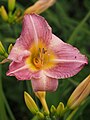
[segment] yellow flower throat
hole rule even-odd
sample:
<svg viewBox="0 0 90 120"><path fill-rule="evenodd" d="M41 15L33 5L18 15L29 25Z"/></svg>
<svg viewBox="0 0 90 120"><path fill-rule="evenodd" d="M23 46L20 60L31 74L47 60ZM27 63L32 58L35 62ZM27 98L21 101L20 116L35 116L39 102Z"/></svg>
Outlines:
<svg viewBox="0 0 90 120"><path fill-rule="evenodd" d="M51 59L54 59L55 57L54 53L43 44L40 42L38 45L37 49L35 45L34 46L34 43L30 49L31 54L26 60L26 64L28 64L30 69L30 70L35 71L42 69L47 69L53 67L54 63L51 62Z"/></svg>

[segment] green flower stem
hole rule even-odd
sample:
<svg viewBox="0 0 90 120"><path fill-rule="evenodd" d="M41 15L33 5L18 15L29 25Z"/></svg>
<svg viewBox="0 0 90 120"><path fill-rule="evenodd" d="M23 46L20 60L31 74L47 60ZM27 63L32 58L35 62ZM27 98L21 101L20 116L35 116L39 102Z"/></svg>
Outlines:
<svg viewBox="0 0 90 120"><path fill-rule="evenodd" d="M73 86L77 87L79 83L79 82L76 81L71 78L68 78L68 80Z"/></svg>
<svg viewBox="0 0 90 120"><path fill-rule="evenodd" d="M13 117L12 111L11 111L8 103L5 96L3 91L2 88L2 84L1 80L2 80L0 75L0 107L3 109L0 109L0 117L1 119L0 120L8 120L7 117L5 108L5 106L10 116L11 120L15 120L14 115ZM0 65L0 74L2 72L1 67ZM1 111L2 111L2 112L1 113Z"/></svg>
<svg viewBox="0 0 90 120"><path fill-rule="evenodd" d="M12 11L9 11L9 15L7 16L11 17L12 15Z"/></svg>
<svg viewBox="0 0 90 120"><path fill-rule="evenodd" d="M3 99L7 110L10 116L11 120L15 120L15 118L10 108L5 96L3 92Z"/></svg>
<svg viewBox="0 0 90 120"><path fill-rule="evenodd" d="M5 105L3 99L3 93L2 90L3 92L2 87L2 83L1 74L0 76L0 120L8 120L5 108ZM2 72L1 66L0 65L0 75Z"/></svg>
<svg viewBox="0 0 90 120"><path fill-rule="evenodd" d="M87 13L87 14L77 27L75 29L67 42L73 44L74 43L74 39L77 34L80 30L84 24L90 16L90 12Z"/></svg>
<svg viewBox="0 0 90 120"><path fill-rule="evenodd" d="M68 116L66 120L72 120L73 116L74 116L78 109L77 107L76 109L74 109L72 113Z"/></svg>
<svg viewBox="0 0 90 120"><path fill-rule="evenodd" d="M31 80L28 81L27 79L26 84L28 92L29 93L31 93L30 81Z"/></svg>

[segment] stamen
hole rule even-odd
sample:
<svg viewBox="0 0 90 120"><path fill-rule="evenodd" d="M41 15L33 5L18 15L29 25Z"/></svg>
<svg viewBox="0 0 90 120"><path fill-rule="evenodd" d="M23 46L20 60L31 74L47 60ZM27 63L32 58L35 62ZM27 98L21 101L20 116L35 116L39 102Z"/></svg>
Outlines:
<svg viewBox="0 0 90 120"><path fill-rule="evenodd" d="M38 68L40 68L44 65L45 59L45 53L48 51L43 48L39 48L38 50L38 54L37 55L33 60L34 65Z"/></svg>
<svg viewBox="0 0 90 120"><path fill-rule="evenodd" d="M33 61L34 65L38 68L41 68L42 66L42 60L41 62L40 58L34 58Z"/></svg>
<svg viewBox="0 0 90 120"><path fill-rule="evenodd" d="M36 57L35 59L35 63L38 63L39 61Z"/></svg>
<svg viewBox="0 0 90 120"><path fill-rule="evenodd" d="M46 51L43 47L42 49L42 53L44 54L48 51L47 50Z"/></svg>
<svg viewBox="0 0 90 120"><path fill-rule="evenodd" d="M41 48L39 48L39 52L41 52Z"/></svg>

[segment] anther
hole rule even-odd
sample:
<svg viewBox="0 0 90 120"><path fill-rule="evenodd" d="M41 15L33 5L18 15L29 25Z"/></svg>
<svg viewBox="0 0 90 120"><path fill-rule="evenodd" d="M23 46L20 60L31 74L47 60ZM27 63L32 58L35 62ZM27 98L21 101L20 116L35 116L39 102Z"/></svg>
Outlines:
<svg viewBox="0 0 90 120"><path fill-rule="evenodd" d="M44 54L48 51L47 50L46 51L43 47L42 49L42 53Z"/></svg>
<svg viewBox="0 0 90 120"><path fill-rule="evenodd" d="M33 61L34 64L37 68L41 68L42 67L42 63L40 59L36 58L34 58Z"/></svg>
<svg viewBox="0 0 90 120"><path fill-rule="evenodd" d="M41 52L41 48L39 48L39 52Z"/></svg>
<svg viewBox="0 0 90 120"><path fill-rule="evenodd" d="M36 58L34 59L36 64L37 63L40 61Z"/></svg>

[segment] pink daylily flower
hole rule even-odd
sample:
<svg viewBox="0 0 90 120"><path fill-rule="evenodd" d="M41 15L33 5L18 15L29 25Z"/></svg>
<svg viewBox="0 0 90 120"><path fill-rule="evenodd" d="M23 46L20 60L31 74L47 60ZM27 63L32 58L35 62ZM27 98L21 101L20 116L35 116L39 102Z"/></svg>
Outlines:
<svg viewBox="0 0 90 120"><path fill-rule="evenodd" d="M52 35L52 30L50 26L49 26L47 22L44 18L40 16L35 14L30 14L32 15L26 15L24 16L23 25L22 31L20 36L17 40L8 57L8 59L12 60L11 65L10 63L9 69L7 73L8 76L14 76L19 80L30 80L31 78L32 86L34 91L54 91L57 89L58 83L58 79L71 77L78 73L83 67L84 65L88 63L86 57L80 53L78 49L64 42L53 34Z"/></svg>

